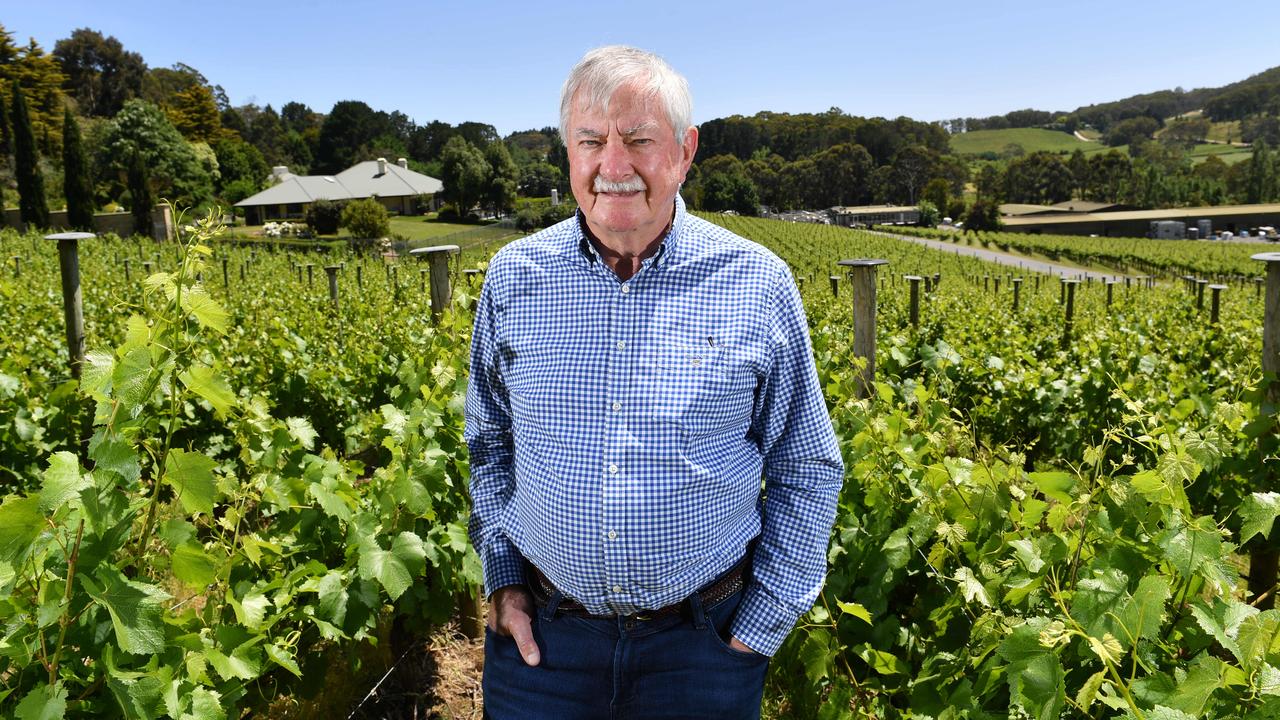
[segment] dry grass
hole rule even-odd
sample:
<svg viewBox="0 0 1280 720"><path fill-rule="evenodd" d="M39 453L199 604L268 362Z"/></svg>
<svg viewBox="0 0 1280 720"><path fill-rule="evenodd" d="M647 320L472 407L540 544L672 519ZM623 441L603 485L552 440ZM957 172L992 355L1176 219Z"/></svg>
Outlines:
<svg viewBox="0 0 1280 720"><path fill-rule="evenodd" d="M483 717L483 706L481 692L481 678L483 667L483 640L471 640L459 631L457 622L451 622L430 638L428 649L434 660L436 670L433 689L436 701L431 710L431 717L443 720L477 720Z"/></svg>

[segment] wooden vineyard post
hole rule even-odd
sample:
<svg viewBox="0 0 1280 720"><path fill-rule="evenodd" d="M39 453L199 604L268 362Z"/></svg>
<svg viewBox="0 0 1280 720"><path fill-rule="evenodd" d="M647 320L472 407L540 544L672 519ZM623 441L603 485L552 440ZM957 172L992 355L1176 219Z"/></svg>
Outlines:
<svg viewBox="0 0 1280 720"><path fill-rule="evenodd" d="M1075 279L1067 280L1064 279L1063 286L1065 293L1065 307L1064 330L1062 338L1062 346L1064 350L1070 343L1072 334L1074 313L1075 290L1080 281Z"/></svg>
<svg viewBox="0 0 1280 720"><path fill-rule="evenodd" d="M48 235L44 239L57 241L58 247L67 342L71 375L74 379L79 379L84 358L84 340L82 298L78 257L78 244L79 240L97 237L92 233L80 232L67 232Z"/></svg>
<svg viewBox="0 0 1280 720"><path fill-rule="evenodd" d="M478 640L484 638L485 619L481 611L482 606L479 597L481 591L476 587L455 593L455 601L458 607L460 629L469 639Z"/></svg>
<svg viewBox="0 0 1280 720"><path fill-rule="evenodd" d="M14 265L13 271L13 275L15 279L21 277L21 257L16 255L12 257Z"/></svg>
<svg viewBox="0 0 1280 720"><path fill-rule="evenodd" d="M839 281L839 277L835 275L829 276L829 280L832 292L834 298L838 298Z"/></svg>
<svg viewBox="0 0 1280 720"><path fill-rule="evenodd" d="M875 377L876 333L876 268L889 262L881 259L849 259L839 261L838 265L851 268L852 280L854 335L853 351L856 356L864 358L865 363L860 381L856 389L858 398L865 398L871 395Z"/></svg>
<svg viewBox="0 0 1280 720"><path fill-rule="evenodd" d="M1034 275L1035 283L1035 290L1038 292L1040 288L1040 282L1041 278L1039 274Z"/></svg>
<svg viewBox="0 0 1280 720"><path fill-rule="evenodd" d="M1019 310L1020 287L1024 279L1020 277L1016 277L1011 280L1013 288L1013 294L1012 309L1015 313Z"/></svg>
<svg viewBox="0 0 1280 720"><path fill-rule="evenodd" d="M997 296L1000 292L1001 278L997 277L994 280L994 292Z"/></svg>
<svg viewBox="0 0 1280 720"><path fill-rule="evenodd" d="M1219 322L1220 310L1220 295L1222 290L1226 289L1226 285L1214 284L1209 286L1211 293L1211 311L1210 324L1215 326Z"/></svg>
<svg viewBox="0 0 1280 720"><path fill-rule="evenodd" d="M1196 309L1198 311L1203 309L1205 289L1208 284L1206 280L1198 278L1194 280L1196 296Z"/></svg>
<svg viewBox="0 0 1280 720"><path fill-rule="evenodd" d="M1262 367L1266 389L1262 404L1262 415L1274 415L1280 402L1280 336L1280 252L1253 254L1252 259L1267 262L1264 314ZM1255 535L1249 542L1250 558L1248 589L1251 604L1261 610L1268 610L1274 607L1277 581L1277 565L1280 560L1280 544L1273 528L1270 540ZM1268 463L1262 463L1261 478L1264 484L1258 491L1264 492L1280 490L1273 470ZM1259 436L1260 454L1264 457L1268 455L1267 446L1274 447L1275 438L1273 434Z"/></svg>
<svg viewBox="0 0 1280 720"><path fill-rule="evenodd" d="M356 276L357 288L362 291L363 287L363 263L356 265Z"/></svg>
<svg viewBox="0 0 1280 720"><path fill-rule="evenodd" d="M460 249L458 245L440 245L411 250L410 254L420 258L426 258L429 266L431 311L433 319L438 321L445 310L451 304L452 296L449 273L449 265L450 257L458 253Z"/></svg>
<svg viewBox="0 0 1280 720"><path fill-rule="evenodd" d="M228 267L228 258L224 257L221 260L222 269L222 273L224 288L229 288Z"/></svg>
<svg viewBox="0 0 1280 720"><path fill-rule="evenodd" d="M127 284L131 282L130 263L129 258L125 258L123 262L125 279Z"/></svg>
<svg viewBox="0 0 1280 720"><path fill-rule="evenodd" d="M313 271L314 263L306 263L305 267L306 267L307 282L308 288L313 287Z"/></svg>
<svg viewBox="0 0 1280 720"><path fill-rule="evenodd" d="M1106 289L1106 306L1109 307L1113 304L1113 291L1115 283L1112 279L1105 281Z"/></svg>
<svg viewBox="0 0 1280 720"><path fill-rule="evenodd" d="M1067 278L1063 276L1059 278L1060 282L1060 305L1065 304L1066 300L1066 292Z"/></svg>
<svg viewBox="0 0 1280 720"><path fill-rule="evenodd" d="M151 276L151 271L153 264L151 261L145 261L141 264L143 265L144 272L147 276Z"/></svg>
<svg viewBox="0 0 1280 720"><path fill-rule="evenodd" d="M910 283L910 297L909 316L911 324L914 329L919 327L920 283L923 277L915 275L908 275L903 278Z"/></svg>
<svg viewBox="0 0 1280 720"><path fill-rule="evenodd" d="M339 265L325 265L324 269L327 275L330 299L335 310L339 307L337 272L339 269Z"/></svg>
<svg viewBox="0 0 1280 720"><path fill-rule="evenodd" d="M481 270L477 268L469 268L462 271L467 281L469 286L474 286L475 282L477 278L482 278L483 275ZM798 284L802 289L805 278L802 276L796 278Z"/></svg>
<svg viewBox="0 0 1280 720"><path fill-rule="evenodd" d="M420 281L420 291L425 293L427 290L428 269L419 269Z"/></svg>

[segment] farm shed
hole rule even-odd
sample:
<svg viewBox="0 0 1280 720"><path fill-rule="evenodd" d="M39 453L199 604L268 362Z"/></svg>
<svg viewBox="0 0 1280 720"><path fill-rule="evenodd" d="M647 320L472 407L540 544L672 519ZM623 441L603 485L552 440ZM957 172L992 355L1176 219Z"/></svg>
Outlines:
<svg viewBox="0 0 1280 720"><path fill-rule="evenodd" d="M870 206L842 206L834 207L829 211L835 224L847 227L866 226L877 224L917 224L920 214L917 206L902 206L872 205Z"/></svg>
<svg viewBox="0 0 1280 720"><path fill-rule="evenodd" d="M1152 221L1177 221L1198 229L1200 220L1209 220L1213 229L1235 232L1255 227L1280 225L1280 204L1263 204L1101 212L1034 214L1022 214L1002 218L1005 230L1015 232L1111 236L1122 237L1144 237L1150 232Z"/></svg>

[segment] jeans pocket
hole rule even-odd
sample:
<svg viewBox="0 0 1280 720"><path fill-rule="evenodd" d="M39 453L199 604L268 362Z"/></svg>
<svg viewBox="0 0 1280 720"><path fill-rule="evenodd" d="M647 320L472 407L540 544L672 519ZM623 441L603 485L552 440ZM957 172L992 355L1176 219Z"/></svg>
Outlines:
<svg viewBox="0 0 1280 720"><path fill-rule="evenodd" d="M705 631L710 636L713 643L720 652L739 661L745 661L749 663L767 663L769 659L766 655L752 651L746 652L731 647L730 642L732 638L731 627L741 595L740 593L724 601L716 607L711 609L707 612L709 621L706 626Z"/></svg>

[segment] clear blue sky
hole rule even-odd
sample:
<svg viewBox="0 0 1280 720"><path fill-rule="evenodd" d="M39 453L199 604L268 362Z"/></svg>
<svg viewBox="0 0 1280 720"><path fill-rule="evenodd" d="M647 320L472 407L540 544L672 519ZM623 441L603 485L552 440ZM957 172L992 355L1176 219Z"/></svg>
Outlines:
<svg viewBox="0 0 1280 720"><path fill-rule="evenodd" d="M225 89L232 103L282 104L294 99L324 113L338 100L361 100L378 110L400 110L418 122L490 122L502 133L556 124L559 87L569 68L588 48L611 43L633 44L658 52L690 79L695 101L695 121L760 111L817 112L836 106L853 115L932 119L999 114L1025 107L1058 111L1164 88L1219 86L1280 64L1280 2L1092 1L1057 3L986 0L841 2L575 2L571 0L492 2L245 1L9 0L0 12L0 21L21 45L31 36L47 50L81 26L114 36L153 67L185 62Z"/></svg>

